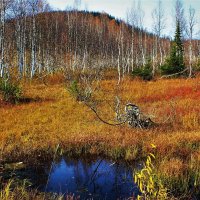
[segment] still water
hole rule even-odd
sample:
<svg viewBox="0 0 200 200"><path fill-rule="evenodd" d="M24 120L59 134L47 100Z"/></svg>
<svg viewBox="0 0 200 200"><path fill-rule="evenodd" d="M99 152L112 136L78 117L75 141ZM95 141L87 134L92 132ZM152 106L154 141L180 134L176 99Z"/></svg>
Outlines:
<svg viewBox="0 0 200 200"><path fill-rule="evenodd" d="M138 190L133 180L133 172L130 166L125 163L120 163L99 159L90 162L79 159L80 160L71 160L62 158L59 162L54 162L51 167L47 183L44 189L47 192L59 193L60 194L67 195L71 194L80 199L106 199L110 200L121 199L127 199L131 197L136 197Z"/></svg>

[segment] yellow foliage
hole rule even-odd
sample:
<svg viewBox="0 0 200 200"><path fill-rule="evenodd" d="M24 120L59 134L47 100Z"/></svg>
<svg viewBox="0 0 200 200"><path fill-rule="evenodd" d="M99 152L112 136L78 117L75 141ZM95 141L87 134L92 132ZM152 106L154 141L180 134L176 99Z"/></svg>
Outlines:
<svg viewBox="0 0 200 200"><path fill-rule="evenodd" d="M154 199L161 200L167 199L167 190L163 185L158 175L158 172L156 172L152 159L155 159L155 155L151 153L150 152L145 163L143 169L142 169L134 175L134 179L136 184L138 185L139 189L142 194L137 197L138 200L150 200ZM154 144L153 147L155 146Z"/></svg>

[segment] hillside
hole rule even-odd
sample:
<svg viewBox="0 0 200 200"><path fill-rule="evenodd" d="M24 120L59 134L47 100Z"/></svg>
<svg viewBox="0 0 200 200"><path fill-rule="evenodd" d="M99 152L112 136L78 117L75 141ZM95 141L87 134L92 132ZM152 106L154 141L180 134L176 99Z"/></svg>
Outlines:
<svg viewBox="0 0 200 200"><path fill-rule="evenodd" d="M64 12L44 12L29 16L18 16L6 22L5 29L5 54L4 63L11 68L16 68L21 75L32 76L35 74L47 71L50 72L60 69L93 68L99 67L108 68L110 67L115 68L120 67L123 73L131 72L133 68L142 66L147 60L147 58L155 59L160 57L159 53L155 56L155 46L156 36L136 27L132 27L124 22L116 19L105 13L78 11L73 10ZM165 57L169 51L170 41L165 38L161 39L163 56Z"/></svg>

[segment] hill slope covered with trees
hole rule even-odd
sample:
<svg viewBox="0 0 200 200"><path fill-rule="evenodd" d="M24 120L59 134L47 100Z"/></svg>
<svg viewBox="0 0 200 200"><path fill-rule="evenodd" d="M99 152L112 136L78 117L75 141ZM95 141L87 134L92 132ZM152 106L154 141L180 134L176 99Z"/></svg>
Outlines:
<svg viewBox="0 0 200 200"><path fill-rule="evenodd" d="M169 54L171 43L170 39L161 37L160 32L162 27L157 26L153 27L159 32L154 34L146 31L139 16L142 10L130 11L128 15L128 23L117 19L105 13L82 11L78 11L76 8L64 11L52 11L48 4L44 1L40 0L35 1L21 0L14 1L3 1L1 7L1 20L0 24L1 41L0 50L1 54L0 61L0 65L1 77L8 70L17 72L21 76L33 77L34 75L45 72L53 72L57 70L63 70L70 69L74 70L78 68L83 70L87 68L114 68L118 69L119 77L131 72L135 69L144 67L148 62L154 75L164 63ZM198 57L200 46L198 40L184 41L186 63L196 65L198 62ZM192 44L192 58L189 58L189 51ZM132 14L138 14L138 18L137 16Z"/></svg>

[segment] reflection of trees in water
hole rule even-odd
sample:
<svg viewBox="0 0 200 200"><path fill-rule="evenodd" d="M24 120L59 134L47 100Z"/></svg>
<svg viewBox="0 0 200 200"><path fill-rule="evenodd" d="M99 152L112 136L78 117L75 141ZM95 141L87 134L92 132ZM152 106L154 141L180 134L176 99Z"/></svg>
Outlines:
<svg viewBox="0 0 200 200"><path fill-rule="evenodd" d="M89 192L94 192L96 191L96 187L98 187L96 183L95 184L94 174L96 169L93 169L93 168L96 163L96 162L88 164L87 162L79 161L75 167L74 168L74 175L75 181L77 188L81 190L82 188L83 190L86 189L91 190L91 186L92 184L94 185L93 189L94 190ZM100 186L99 187L100 189Z"/></svg>
<svg viewBox="0 0 200 200"><path fill-rule="evenodd" d="M62 158L59 163L57 159L52 168L53 172L57 168L59 171L59 167L64 168L69 177L65 177L67 180L67 184L65 183L64 187L67 192L69 186L74 189L72 193L76 193L80 195L88 196L91 193L93 198L94 196L98 198L99 196L110 197L106 195L111 195L113 199L127 195L128 191L130 195L131 185L133 185L132 174L132 170L126 164L107 161L108 160L92 159L94 160L86 159L80 159Z"/></svg>
<svg viewBox="0 0 200 200"><path fill-rule="evenodd" d="M131 181L132 174L130 170L130 169L126 168L128 167L124 165L120 166L122 165L116 165L114 169L115 179L114 185L113 189L115 190L115 194L118 196L123 195L125 189L127 192L127 188L123 188L126 187L126 184L131 184L132 180Z"/></svg>
<svg viewBox="0 0 200 200"><path fill-rule="evenodd" d="M91 165L90 165L87 163L85 164L81 162L83 170L83 173L85 177L85 180L89 180L90 176L90 170L89 169ZM85 184L87 184L86 182Z"/></svg>
<svg viewBox="0 0 200 200"><path fill-rule="evenodd" d="M85 178L83 172L83 165L81 161L77 162L79 163L74 167L74 176L76 185L78 190L79 190L83 189L84 185Z"/></svg>
<svg viewBox="0 0 200 200"><path fill-rule="evenodd" d="M128 175L129 174L130 176L130 170L125 168L128 166L117 164L111 165L105 161L99 160L97 163L97 161L91 164L85 163L81 161L79 163L75 168L75 180L78 187L87 188L94 194L102 194L108 192L112 192L116 197L123 193L123 189L125 189L121 186L126 183ZM130 178L129 176L129 180L130 182Z"/></svg>

